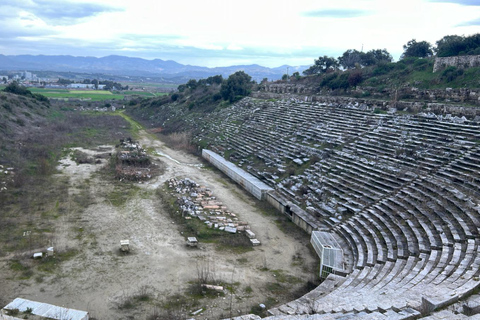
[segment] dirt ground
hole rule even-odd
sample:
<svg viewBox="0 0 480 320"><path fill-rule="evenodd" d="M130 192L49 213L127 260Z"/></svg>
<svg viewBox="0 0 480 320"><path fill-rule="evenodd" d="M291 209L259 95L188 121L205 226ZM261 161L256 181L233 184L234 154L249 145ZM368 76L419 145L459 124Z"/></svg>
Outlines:
<svg viewBox="0 0 480 320"><path fill-rule="evenodd" d="M107 161L103 158L103 164L77 164L69 158L62 159L59 176L69 177L68 192L70 198L85 196L85 206L80 210L73 210L61 216L56 223L53 247L59 252L75 249L79 250L73 257L61 263L54 272L20 281L8 267L9 256L0 259L0 296L7 301L19 297L87 311L96 319L147 319L155 310L158 303L171 300L176 294L191 299L185 293L198 276L198 270L207 267L215 278L226 283L234 284L233 289L216 298L202 298L190 312L203 309L199 314L183 317L199 319L219 319L249 313L252 306L267 302L268 297L277 304L296 298L291 293L313 278L318 266L318 260L307 247L309 237L301 232L295 234L282 232L275 222L276 216L262 214L252 197L217 171L202 166L200 159L181 151L168 148L162 142L146 132L140 131L140 142L146 148L152 148L160 154L154 157L155 162L166 167L162 175L143 183L126 183L124 188L120 190L123 201L118 202L118 186L98 172ZM185 239L164 209L156 191L168 178L189 178L211 189L216 197L243 220L248 222L262 244L251 251L241 254L216 250L214 244L203 244L196 249L186 247ZM148 301L137 301L133 307L120 308L128 298L147 291L149 295ZM125 256L118 250L122 239L129 239L133 251ZM93 155L113 152L113 147L100 146L94 150L80 150ZM299 283L292 281L284 282L285 275L289 279L302 279ZM274 288L284 290L280 295ZM295 255L301 259L293 261ZM271 284L281 284L277 288Z"/></svg>

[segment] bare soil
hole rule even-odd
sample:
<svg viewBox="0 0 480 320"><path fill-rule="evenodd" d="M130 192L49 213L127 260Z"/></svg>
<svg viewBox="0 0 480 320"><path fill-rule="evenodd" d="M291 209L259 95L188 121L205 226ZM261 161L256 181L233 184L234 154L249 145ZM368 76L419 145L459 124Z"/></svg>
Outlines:
<svg viewBox="0 0 480 320"><path fill-rule="evenodd" d="M162 313L162 308L185 309L183 314L178 310L170 312L175 318L218 319L249 313L252 307L264 302L269 306L293 300L306 282L313 280L318 269L318 260L308 247L308 236L292 225L286 233L279 228L276 222L278 216L262 212L256 200L216 170L203 166L201 160L189 154L166 147L162 142L146 132L140 131L140 143L146 148L153 149L161 155L153 156L155 165L166 167L163 174L143 183L118 182L108 177L102 169L107 163L107 159L101 159L102 164L77 164L68 157L61 161L59 177L68 177L68 201L72 204L71 209L57 219L52 245L58 253L69 256L52 264L51 270L36 268L32 277L22 280L17 271L8 266L13 257L31 265L42 263L21 255L0 257L0 300L9 301L19 297L87 311L96 319L146 319L156 311ZM215 244L201 243L199 248L190 248L185 245L186 234L181 234L156 193L172 177L191 179L210 188L216 197L242 220L247 221L262 245L242 254L216 249ZM215 278L231 288L216 296L202 298L190 295L189 289L198 278L198 270L207 270ZM112 146L100 146L94 150L79 149L93 156L107 154L114 151ZM131 252L127 255L120 252L120 240L130 239ZM188 314L200 309L204 310L193 316Z"/></svg>

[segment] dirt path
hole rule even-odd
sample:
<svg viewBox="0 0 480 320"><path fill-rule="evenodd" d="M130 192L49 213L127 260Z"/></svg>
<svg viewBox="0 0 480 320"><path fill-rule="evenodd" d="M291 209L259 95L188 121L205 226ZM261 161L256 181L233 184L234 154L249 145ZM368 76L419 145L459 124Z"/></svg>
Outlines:
<svg viewBox="0 0 480 320"><path fill-rule="evenodd" d="M195 319L219 319L234 315L249 313L251 307L279 297L289 300L295 297L288 294L280 295L274 292L280 288L290 291L303 285L294 280L306 281L312 279L316 261L307 247L308 237L302 234L293 236L287 235L278 228L274 216L266 216L257 209L252 198L237 186L215 171L201 166L200 160L191 155L166 147L163 143L144 131L139 131L140 143L146 148L154 148L159 155L153 158L166 163L165 173L145 183L121 187L98 174L101 165L85 164L79 165L65 158L60 167L63 175L70 177L69 192L70 201L85 204L80 209L70 211L59 219L56 230L55 248L60 251L78 250L77 254L63 263L53 272L42 272L40 282L38 277L20 281L16 278L6 279L0 293L10 300L20 297L89 311L92 317L103 320L118 319L147 319L159 301L165 301L177 293L177 300L181 300L190 286L189 282L196 280L198 268L208 267L216 279L229 283L235 283L233 296L228 290L224 296L200 299L190 312L200 309L205 310L194 316ZM156 191L168 178L189 178L210 188L216 197L243 220L248 221L262 245L249 252L241 254L216 250L212 244L202 244L202 249L190 249L185 246L185 235L180 234L156 195ZM145 291L150 295L149 301L142 302L135 300L132 308L121 309L129 299ZM128 255L119 254L119 241L129 238L133 252ZM92 154L110 152L104 145L94 150L81 150ZM302 258L294 263L292 259L295 254ZM285 283L285 275L290 276ZM185 297L187 302L193 298Z"/></svg>

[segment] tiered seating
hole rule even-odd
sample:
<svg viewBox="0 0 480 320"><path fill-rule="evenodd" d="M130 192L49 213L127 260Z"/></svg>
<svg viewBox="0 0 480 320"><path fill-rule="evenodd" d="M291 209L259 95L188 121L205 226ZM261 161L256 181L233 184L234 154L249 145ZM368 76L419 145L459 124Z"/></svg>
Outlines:
<svg viewBox="0 0 480 320"><path fill-rule="evenodd" d="M345 319L354 314L359 317L362 312L377 316L388 315L387 319L396 319L394 314L411 307L423 311L422 297L435 309L463 297L480 284L480 258L478 254L480 239L480 126L472 124L447 123L420 116L390 115L377 115L370 111L346 107L290 102L262 102L254 107L236 109L219 129L222 137L214 146L220 150L230 150L231 158L244 165L253 173L263 178L294 204L314 209L308 211L318 213L315 217L331 228L338 241L351 256L347 257L349 276L326 290L319 289L297 300L271 310L273 314L280 315L316 313L329 315L331 319ZM285 172L295 159L294 173ZM317 157L319 161L309 162L310 157Z"/></svg>

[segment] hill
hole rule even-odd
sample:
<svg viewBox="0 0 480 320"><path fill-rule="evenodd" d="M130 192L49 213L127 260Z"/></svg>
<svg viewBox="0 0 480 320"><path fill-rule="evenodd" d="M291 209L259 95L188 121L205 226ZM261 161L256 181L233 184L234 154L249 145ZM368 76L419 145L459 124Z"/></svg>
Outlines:
<svg viewBox="0 0 480 320"><path fill-rule="evenodd" d="M264 78L268 78L272 80L280 79L287 69L287 65L276 68L269 68L256 65L242 65L223 67L210 68L198 66L184 65L171 60L166 61L159 59L149 60L137 58L114 55L99 58L93 57L79 57L64 55L57 56L41 55L9 55L11 56L0 55L0 70L19 70L42 71L72 72L87 73L101 73L126 76L163 77L168 79L175 78L179 78L185 81L192 78L198 79L216 75L220 75L227 77L231 74L237 71L242 70L251 75L255 80L260 81ZM306 67L289 67L290 70L302 72Z"/></svg>

